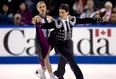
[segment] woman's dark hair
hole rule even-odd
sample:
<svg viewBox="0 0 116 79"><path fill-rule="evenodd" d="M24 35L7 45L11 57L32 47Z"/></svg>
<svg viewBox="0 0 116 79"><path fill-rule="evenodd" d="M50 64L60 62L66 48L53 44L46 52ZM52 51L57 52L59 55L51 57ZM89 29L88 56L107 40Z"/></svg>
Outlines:
<svg viewBox="0 0 116 79"><path fill-rule="evenodd" d="M67 4L61 4L59 8L59 9L63 9L67 12L69 12L69 5Z"/></svg>

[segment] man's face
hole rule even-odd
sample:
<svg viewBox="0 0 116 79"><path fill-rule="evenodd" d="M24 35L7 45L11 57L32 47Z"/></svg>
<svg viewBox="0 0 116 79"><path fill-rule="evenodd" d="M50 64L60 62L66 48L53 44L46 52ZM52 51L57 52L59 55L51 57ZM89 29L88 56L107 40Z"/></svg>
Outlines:
<svg viewBox="0 0 116 79"><path fill-rule="evenodd" d="M113 12L116 12L116 5L113 9Z"/></svg>
<svg viewBox="0 0 116 79"><path fill-rule="evenodd" d="M111 21L114 22L116 22L116 13L112 13L111 17Z"/></svg>
<svg viewBox="0 0 116 79"><path fill-rule="evenodd" d="M38 5L37 8L37 10L41 13L39 14L43 13L46 13L46 5L43 3L42 3Z"/></svg>
<svg viewBox="0 0 116 79"><path fill-rule="evenodd" d="M95 6L94 5L93 1L88 1L87 3L87 7L90 9L91 9Z"/></svg>
<svg viewBox="0 0 116 79"><path fill-rule="evenodd" d="M70 12L67 12L63 9L59 9L59 15L61 19L66 19L69 13Z"/></svg>
<svg viewBox="0 0 116 79"><path fill-rule="evenodd" d="M14 25L20 25L21 23L21 18L17 17L14 17Z"/></svg>
<svg viewBox="0 0 116 79"><path fill-rule="evenodd" d="M20 24L21 22L21 17L14 17L14 21L16 24Z"/></svg>

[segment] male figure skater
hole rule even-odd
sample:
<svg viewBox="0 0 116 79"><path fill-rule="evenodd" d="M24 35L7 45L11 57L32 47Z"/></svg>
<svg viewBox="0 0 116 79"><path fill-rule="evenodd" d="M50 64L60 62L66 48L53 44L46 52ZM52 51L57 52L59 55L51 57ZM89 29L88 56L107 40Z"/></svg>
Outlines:
<svg viewBox="0 0 116 79"><path fill-rule="evenodd" d="M84 79L83 76L83 75L80 69L76 63L72 54L69 49L69 41L71 40L72 36L72 27L77 24L92 23L102 22L97 19L90 18L80 19L75 17L69 16L69 6L66 4L62 4L59 8L59 15L60 17L56 20L52 21L51 23L47 23L41 24L41 28L46 29L50 29L54 28L56 32L56 37L58 41L57 46L57 48L59 52L63 57L63 60L67 60L68 61L70 66L71 66L72 71L73 71L76 78L77 79ZM58 73L59 75L62 71ZM58 76L57 74L54 75Z"/></svg>

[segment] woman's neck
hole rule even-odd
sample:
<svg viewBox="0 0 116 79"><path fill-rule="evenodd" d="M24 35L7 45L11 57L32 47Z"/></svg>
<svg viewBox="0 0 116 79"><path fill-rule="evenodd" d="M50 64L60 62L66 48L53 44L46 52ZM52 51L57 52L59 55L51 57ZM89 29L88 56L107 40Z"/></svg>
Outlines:
<svg viewBox="0 0 116 79"><path fill-rule="evenodd" d="M41 13L40 16L45 17L47 15L45 13Z"/></svg>

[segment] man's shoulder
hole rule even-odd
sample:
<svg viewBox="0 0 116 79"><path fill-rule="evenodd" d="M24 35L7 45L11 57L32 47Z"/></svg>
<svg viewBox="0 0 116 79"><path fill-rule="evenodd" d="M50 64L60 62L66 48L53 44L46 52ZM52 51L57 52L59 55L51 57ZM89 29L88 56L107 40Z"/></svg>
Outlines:
<svg viewBox="0 0 116 79"><path fill-rule="evenodd" d="M47 16L48 21L53 21L55 19L51 16L47 15L46 18Z"/></svg>

